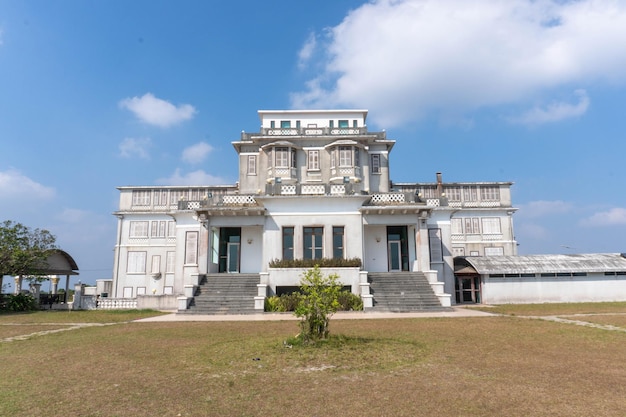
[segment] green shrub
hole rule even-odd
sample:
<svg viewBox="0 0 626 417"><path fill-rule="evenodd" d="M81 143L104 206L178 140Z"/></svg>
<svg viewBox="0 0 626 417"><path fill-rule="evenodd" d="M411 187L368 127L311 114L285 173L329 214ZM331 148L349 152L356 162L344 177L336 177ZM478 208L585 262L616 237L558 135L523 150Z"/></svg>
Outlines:
<svg viewBox="0 0 626 417"><path fill-rule="evenodd" d="M302 298L301 294L297 292L289 294L284 294L277 296L266 297L264 311L267 312L294 312L297 308ZM361 297L346 290L339 291L337 302L339 303L338 311L363 311L363 303Z"/></svg>
<svg viewBox="0 0 626 417"><path fill-rule="evenodd" d="M35 300L30 294L25 294L19 293L15 294L8 295L6 303L6 309L10 311L16 312L36 310L37 306Z"/></svg>
<svg viewBox="0 0 626 417"><path fill-rule="evenodd" d="M320 259L299 259L287 260L275 259L269 262L269 266L272 268L312 268L316 266L321 268L340 267L361 267L362 263L361 258L352 258L348 259L340 258L322 258Z"/></svg>
<svg viewBox="0 0 626 417"><path fill-rule="evenodd" d="M360 296L353 293L349 291L341 291L338 296L339 310L342 311L363 311L363 302Z"/></svg>

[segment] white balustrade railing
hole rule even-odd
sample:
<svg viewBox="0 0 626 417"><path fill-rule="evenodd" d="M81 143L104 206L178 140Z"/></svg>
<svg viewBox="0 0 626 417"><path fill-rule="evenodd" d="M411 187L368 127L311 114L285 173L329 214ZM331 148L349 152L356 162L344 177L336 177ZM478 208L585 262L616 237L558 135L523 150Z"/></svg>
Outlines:
<svg viewBox="0 0 626 417"><path fill-rule="evenodd" d="M99 298L97 301L97 309L137 309L137 298Z"/></svg>

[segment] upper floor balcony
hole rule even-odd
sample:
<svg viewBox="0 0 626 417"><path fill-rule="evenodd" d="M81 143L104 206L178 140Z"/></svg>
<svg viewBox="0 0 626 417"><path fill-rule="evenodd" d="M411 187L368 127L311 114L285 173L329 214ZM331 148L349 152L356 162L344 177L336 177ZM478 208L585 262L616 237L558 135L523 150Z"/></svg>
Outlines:
<svg viewBox="0 0 626 417"><path fill-rule="evenodd" d="M368 132L367 127L351 127L347 128L341 127L297 127L293 128L262 128L261 132L253 133L241 132L241 141L250 141L253 137L264 136L272 136L287 137L302 136L306 137L317 136L371 136L375 139L382 140L386 140L386 132Z"/></svg>
<svg viewBox="0 0 626 417"><path fill-rule="evenodd" d="M364 205L371 206L384 206L415 205L433 208L447 205L447 199L441 198L419 199L415 194L394 192L369 194L355 189L356 184L351 183L337 184L288 184L276 183L267 185L265 196L347 196L354 195L369 196ZM178 202L178 210L183 211L203 210L218 207L260 207L256 199L257 195L244 195L234 194L232 195L223 195L216 199L211 198L199 200L182 200Z"/></svg>

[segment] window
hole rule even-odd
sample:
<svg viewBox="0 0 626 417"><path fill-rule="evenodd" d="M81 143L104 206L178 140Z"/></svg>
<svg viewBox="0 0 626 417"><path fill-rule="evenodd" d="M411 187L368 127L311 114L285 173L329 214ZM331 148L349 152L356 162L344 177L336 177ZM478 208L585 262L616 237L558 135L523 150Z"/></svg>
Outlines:
<svg viewBox="0 0 626 417"><path fill-rule="evenodd" d="M129 251L127 261L127 273L146 273L146 259L147 253L144 251Z"/></svg>
<svg viewBox="0 0 626 417"><path fill-rule="evenodd" d="M334 128L334 120L329 120L329 126L330 128Z"/></svg>
<svg viewBox="0 0 626 417"><path fill-rule="evenodd" d="M151 273L154 274L160 273L160 258L162 258L158 255L153 255L152 258L151 269Z"/></svg>
<svg viewBox="0 0 626 417"><path fill-rule="evenodd" d="M465 248L463 247L452 247L452 253L454 257L461 256L465 256Z"/></svg>
<svg viewBox="0 0 626 417"><path fill-rule="evenodd" d="M424 186L422 189L422 197L427 199L430 198L437 198L437 188L434 186Z"/></svg>
<svg viewBox="0 0 626 417"><path fill-rule="evenodd" d="M150 193L152 193L148 190L133 190L132 195L132 205L135 206L149 206L150 204Z"/></svg>
<svg viewBox="0 0 626 417"><path fill-rule="evenodd" d="M428 229L429 240L430 256L430 262L443 262L443 249L441 237L441 229L437 228Z"/></svg>
<svg viewBox="0 0 626 417"><path fill-rule="evenodd" d="M250 175L257 175L257 156L255 155L248 155L247 168L247 174Z"/></svg>
<svg viewBox="0 0 626 417"><path fill-rule="evenodd" d="M463 222L461 218L452 218L451 221L451 234L455 235L462 234L463 234Z"/></svg>
<svg viewBox="0 0 626 417"><path fill-rule="evenodd" d="M177 202L186 198L186 191L184 190L173 190L172 189L171 194L170 204L175 205L179 203Z"/></svg>
<svg viewBox="0 0 626 417"><path fill-rule="evenodd" d="M449 201L461 201L461 188L457 186L453 187L445 187L444 191Z"/></svg>
<svg viewBox="0 0 626 417"><path fill-rule="evenodd" d="M480 219L475 217L473 218L464 218L465 233L468 234L480 234Z"/></svg>
<svg viewBox="0 0 626 417"><path fill-rule="evenodd" d="M308 170L318 170L320 169L319 160L319 150L312 150L308 151L308 158L307 156L308 164Z"/></svg>
<svg viewBox="0 0 626 417"><path fill-rule="evenodd" d="M380 165L380 154L372 154L371 157L371 172L375 174L379 174L381 172Z"/></svg>
<svg viewBox="0 0 626 417"><path fill-rule="evenodd" d="M341 128L349 128L349 121L347 120L339 120L338 123L338 127Z"/></svg>
<svg viewBox="0 0 626 417"><path fill-rule="evenodd" d="M498 187L492 186L484 186L480 188L481 200L486 201L498 201L500 200L499 189Z"/></svg>
<svg viewBox="0 0 626 417"><path fill-rule="evenodd" d="M130 221L130 233L129 238L148 238L148 221Z"/></svg>
<svg viewBox="0 0 626 417"><path fill-rule="evenodd" d="M275 121L270 121L270 128L273 129L275 128Z"/></svg>
<svg viewBox="0 0 626 417"><path fill-rule="evenodd" d="M342 167L351 167L352 165L352 147L350 146L340 146L339 149L339 166Z"/></svg>
<svg viewBox="0 0 626 417"><path fill-rule="evenodd" d="M176 235L176 225L175 221L168 221L168 231L167 236L170 237L175 237Z"/></svg>
<svg viewBox="0 0 626 417"><path fill-rule="evenodd" d="M304 259L321 259L323 256L323 227L303 227L304 237Z"/></svg>
<svg viewBox="0 0 626 417"><path fill-rule="evenodd" d="M282 121L281 120L280 125L282 129L287 129L291 128L291 121Z"/></svg>
<svg viewBox="0 0 626 417"><path fill-rule="evenodd" d="M296 122L296 128L299 130L301 127L301 122L302 121L298 120Z"/></svg>
<svg viewBox="0 0 626 417"><path fill-rule="evenodd" d="M279 147L275 148L275 167L278 168L288 168L289 166L289 148L285 147Z"/></svg>
<svg viewBox="0 0 626 417"><path fill-rule="evenodd" d="M463 193L464 201L477 201L477 191L476 187L472 186L470 187L463 187Z"/></svg>
<svg viewBox="0 0 626 417"><path fill-rule="evenodd" d="M175 272L175 268L176 252L174 251L168 251L166 254L166 273L173 273Z"/></svg>
<svg viewBox="0 0 626 417"><path fill-rule="evenodd" d="M356 128L358 127L358 122L357 120L353 120L353 128L357 129Z"/></svg>
<svg viewBox="0 0 626 417"><path fill-rule="evenodd" d="M333 258L344 258L344 226L333 226Z"/></svg>
<svg viewBox="0 0 626 417"><path fill-rule="evenodd" d="M151 237L160 237L164 238L166 235L166 228L167 222L165 221L152 221L151 224Z"/></svg>
<svg viewBox="0 0 626 417"><path fill-rule="evenodd" d="M168 191L166 190L155 190L153 196L153 202L155 206L163 206L167 205L167 201Z"/></svg>
<svg viewBox="0 0 626 417"><path fill-rule="evenodd" d="M291 150L291 166L292 168L296 168L296 150L297 149L293 148Z"/></svg>
<svg viewBox="0 0 626 417"><path fill-rule="evenodd" d="M294 260L294 227L283 227L282 232L282 254L283 260Z"/></svg>
<svg viewBox="0 0 626 417"><path fill-rule="evenodd" d="M198 258L198 231L186 231L185 260L185 264L197 264Z"/></svg>
<svg viewBox="0 0 626 417"><path fill-rule="evenodd" d="M496 217L491 217L487 218L482 218L482 222L483 234L501 234L501 227L500 218Z"/></svg>
<svg viewBox="0 0 626 417"><path fill-rule="evenodd" d="M503 256L504 252L503 247L486 247L485 246L484 251L485 256Z"/></svg>

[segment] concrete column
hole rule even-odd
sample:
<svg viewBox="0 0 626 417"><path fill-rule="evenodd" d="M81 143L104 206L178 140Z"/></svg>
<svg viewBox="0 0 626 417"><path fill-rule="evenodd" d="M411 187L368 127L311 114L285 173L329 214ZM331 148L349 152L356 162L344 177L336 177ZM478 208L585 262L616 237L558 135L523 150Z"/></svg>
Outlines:
<svg viewBox="0 0 626 417"><path fill-rule="evenodd" d="M426 219L419 218L416 228L416 255L417 271L425 271L430 269L430 257L429 248L428 229Z"/></svg>
<svg viewBox="0 0 626 417"><path fill-rule="evenodd" d="M40 301L40 292L41 284L39 283L33 283L29 285L31 286L30 287L32 295L35 300L35 301L38 305Z"/></svg>
<svg viewBox="0 0 626 417"><path fill-rule="evenodd" d="M58 286L59 280L58 276L52 276L51 278L50 276L51 285L51 294L57 294L58 290Z"/></svg>
<svg viewBox="0 0 626 417"><path fill-rule="evenodd" d="M16 276L18 277L14 277L14 294L19 294L21 290L22 284L22 277L20 276Z"/></svg>

